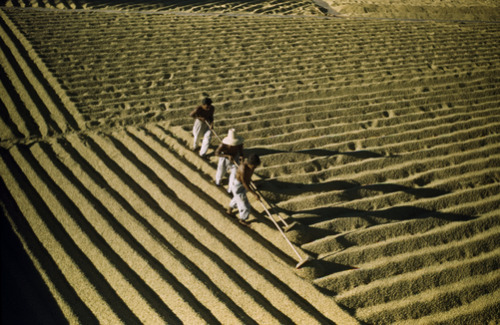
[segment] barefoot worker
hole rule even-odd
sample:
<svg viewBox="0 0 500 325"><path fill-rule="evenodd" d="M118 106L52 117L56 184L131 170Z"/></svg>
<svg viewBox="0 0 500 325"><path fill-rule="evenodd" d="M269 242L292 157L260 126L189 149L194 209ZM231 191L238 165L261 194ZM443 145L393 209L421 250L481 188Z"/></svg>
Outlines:
<svg viewBox="0 0 500 325"><path fill-rule="evenodd" d="M230 174L228 185L228 193L231 193L232 184L237 172L237 166L240 162L240 158L244 158L243 149L243 138L236 135L235 128L228 130L228 135L222 141L222 142L216 150L215 155L219 157L218 168L215 177L215 182L217 186L221 186L221 181L228 170Z"/></svg>
<svg viewBox="0 0 500 325"><path fill-rule="evenodd" d="M211 137L211 130L213 129L214 117L214 108L212 105L212 100L207 97L203 99L202 104L190 113L190 116L195 119L193 130L193 151L197 149L198 145L198 139L203 136L202 144L199 153L200 157L205 157L207 151L210 143Z"/></svg>
<svg viewBox="0 0 500 325"><path fill-rule="evenodd" d="M236 175L231 187L233 197L226 212L230 215L233 215L232 209L237 208L239 212L239 220L241 224L248 225L247 220L249 216L251 207L247 197L247 192L251 192L260 202L260 196L250 187L251 179L255 169L260 165L260 159L256 154L251 154L243 163L239 165L237 170Z"/></svg>

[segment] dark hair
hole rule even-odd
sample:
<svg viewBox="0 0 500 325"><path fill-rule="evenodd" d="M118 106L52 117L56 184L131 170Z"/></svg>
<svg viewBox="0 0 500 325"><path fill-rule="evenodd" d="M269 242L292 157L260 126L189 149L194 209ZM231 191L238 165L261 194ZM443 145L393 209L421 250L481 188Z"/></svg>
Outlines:
<svg viewBox="0 0 500 325"><path fill-rule="evenodd" d="M261 162L259 156L255 154L250 154L247 160L248 164L256 166L260 165Z"/></svg>
<svg viewBox="0 0 500 325"><path fill-rule="evenodd" d="M209 97L207 97L203 99L202 102L203 105L209 105L213 102L212 101Z"/></svg>

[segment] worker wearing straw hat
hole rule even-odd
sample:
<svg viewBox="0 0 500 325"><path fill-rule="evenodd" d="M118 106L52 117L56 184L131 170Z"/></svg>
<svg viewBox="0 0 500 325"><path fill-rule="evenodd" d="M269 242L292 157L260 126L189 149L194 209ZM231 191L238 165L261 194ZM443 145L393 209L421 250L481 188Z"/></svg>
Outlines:
<svg viewBox="0 0 500 325"><path fill-rule="evenodd" d="M251 208L247 196L247 192L253 193L257 200L261 200L259 194L252 189L250 185L252 176L255 170L260 164L260 158L255 154L251 154L244 162L239 165L237 170L236 175L231 187L233 197L226 212L230 215L233 215L232 209L237 208L239 213L239 220L241 224L248 225L247 220L249 216Z"/></svg>
<svg viewBox="0 0 500 325"><path fill-rule="evenodd" d="M243 138L236 135L236 130L233 128L228 131L228 135L222 140L222 142L216 150L214 155L219 156L218 166L215 178L215 182L217 186L221 186L221 181L228 170L230 173L228 185L228 193L231 193L231 189L233 181L236 175L237 167L241 158L243 157Z"/></svg>
<svg viewBox="0 0 500 325"><path fill-rule="evenodd" d="M212 100L207 97L203 99L202 104L190 113L190 117L195 118L193 129L193 150L196 150L198 146L198 140L200 136L203 136L202 144L199 153L200 157L205 157L205 156L210 144L214 120L214 108L212 105Z"/></svg>

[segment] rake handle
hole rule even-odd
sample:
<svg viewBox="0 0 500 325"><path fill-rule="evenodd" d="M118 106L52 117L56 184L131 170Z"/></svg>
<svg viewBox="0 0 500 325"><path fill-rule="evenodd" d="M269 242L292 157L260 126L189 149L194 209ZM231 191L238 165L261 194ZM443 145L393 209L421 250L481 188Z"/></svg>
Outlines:
<svg viewBox="0 0 500 325"><path fill-rule="evenodd" d="M297 256L300 262L298 263L302 263L305 261L304 260L288 238L286 236L282 229L280 228L278 224L272 216L268 209L267 209L262 201L259 201L269 217L272 221L281 234L285 239L289 246L290 246Z"/></svg>
<svg viewBox="0 0 500 325"><path fill-rule="evenodd" d="M251 185L255 191L259 194L263 201L271 208L273 208L273 206L264 198L260 192L256 187L256 185L252 182L251 181ZM282 223L283 223L285 227L287 227L289 226L287 222L283 219L279 213L276 213L276 214L279 218Z"/></svg>
<svg viewBox="0 0 500 325"><path fill-rule="evenodd" d="M222 142L221 138L220 138L213 128L212 129L210 125L205 119L204 121L207 125L212 131L219 141Z"/></svg>

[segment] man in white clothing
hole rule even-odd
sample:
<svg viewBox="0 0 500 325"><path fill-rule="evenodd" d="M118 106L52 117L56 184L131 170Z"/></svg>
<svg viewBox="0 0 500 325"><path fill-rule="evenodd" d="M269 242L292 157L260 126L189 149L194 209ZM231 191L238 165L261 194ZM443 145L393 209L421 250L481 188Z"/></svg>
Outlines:
<svg viewBox="0 0 500 325"><path fill-rule="evenodd" d="M233 197L226 212L230 215L234 215L232 209L237 208L239 213L239 222L243 225L248 226L248 218L251 210L251 206L247 197L247 191L253 194L257 200L261 200L259 194L251 188L251 178L255 170L260 164L260 159L256 154L251 154L244 162L239 165L236 175L231 188L233 195Z"/></svg>
<svg viewBox="0 0 500 325"><path fill-rule="evenodd" d="M219 157L218 167L215 178L215 182L217 186L221 186L221 181L228 170L230 173L228 185L228 193L231 193L231 189L233 181L235 177L237 169L237 165L239 165L240 159L244 158L243 149L243 138L236 135L235 128L228 130L228 135L222 141L222 142L216 150L215 155Z"/></svg>
<svg viewBox="0 0 500 325"><path fill-rule="evenodd" d="M201 147L199 153L200 157L205 157L207 150L208 150L211 138L213 126L214 126L214 108L212 105L212 100L207 97L203 99L202 104L190 113L190 116L196 120L193 127L193 150L196 150L198 146L198 139L202 136L203 138Z"/></svg>

